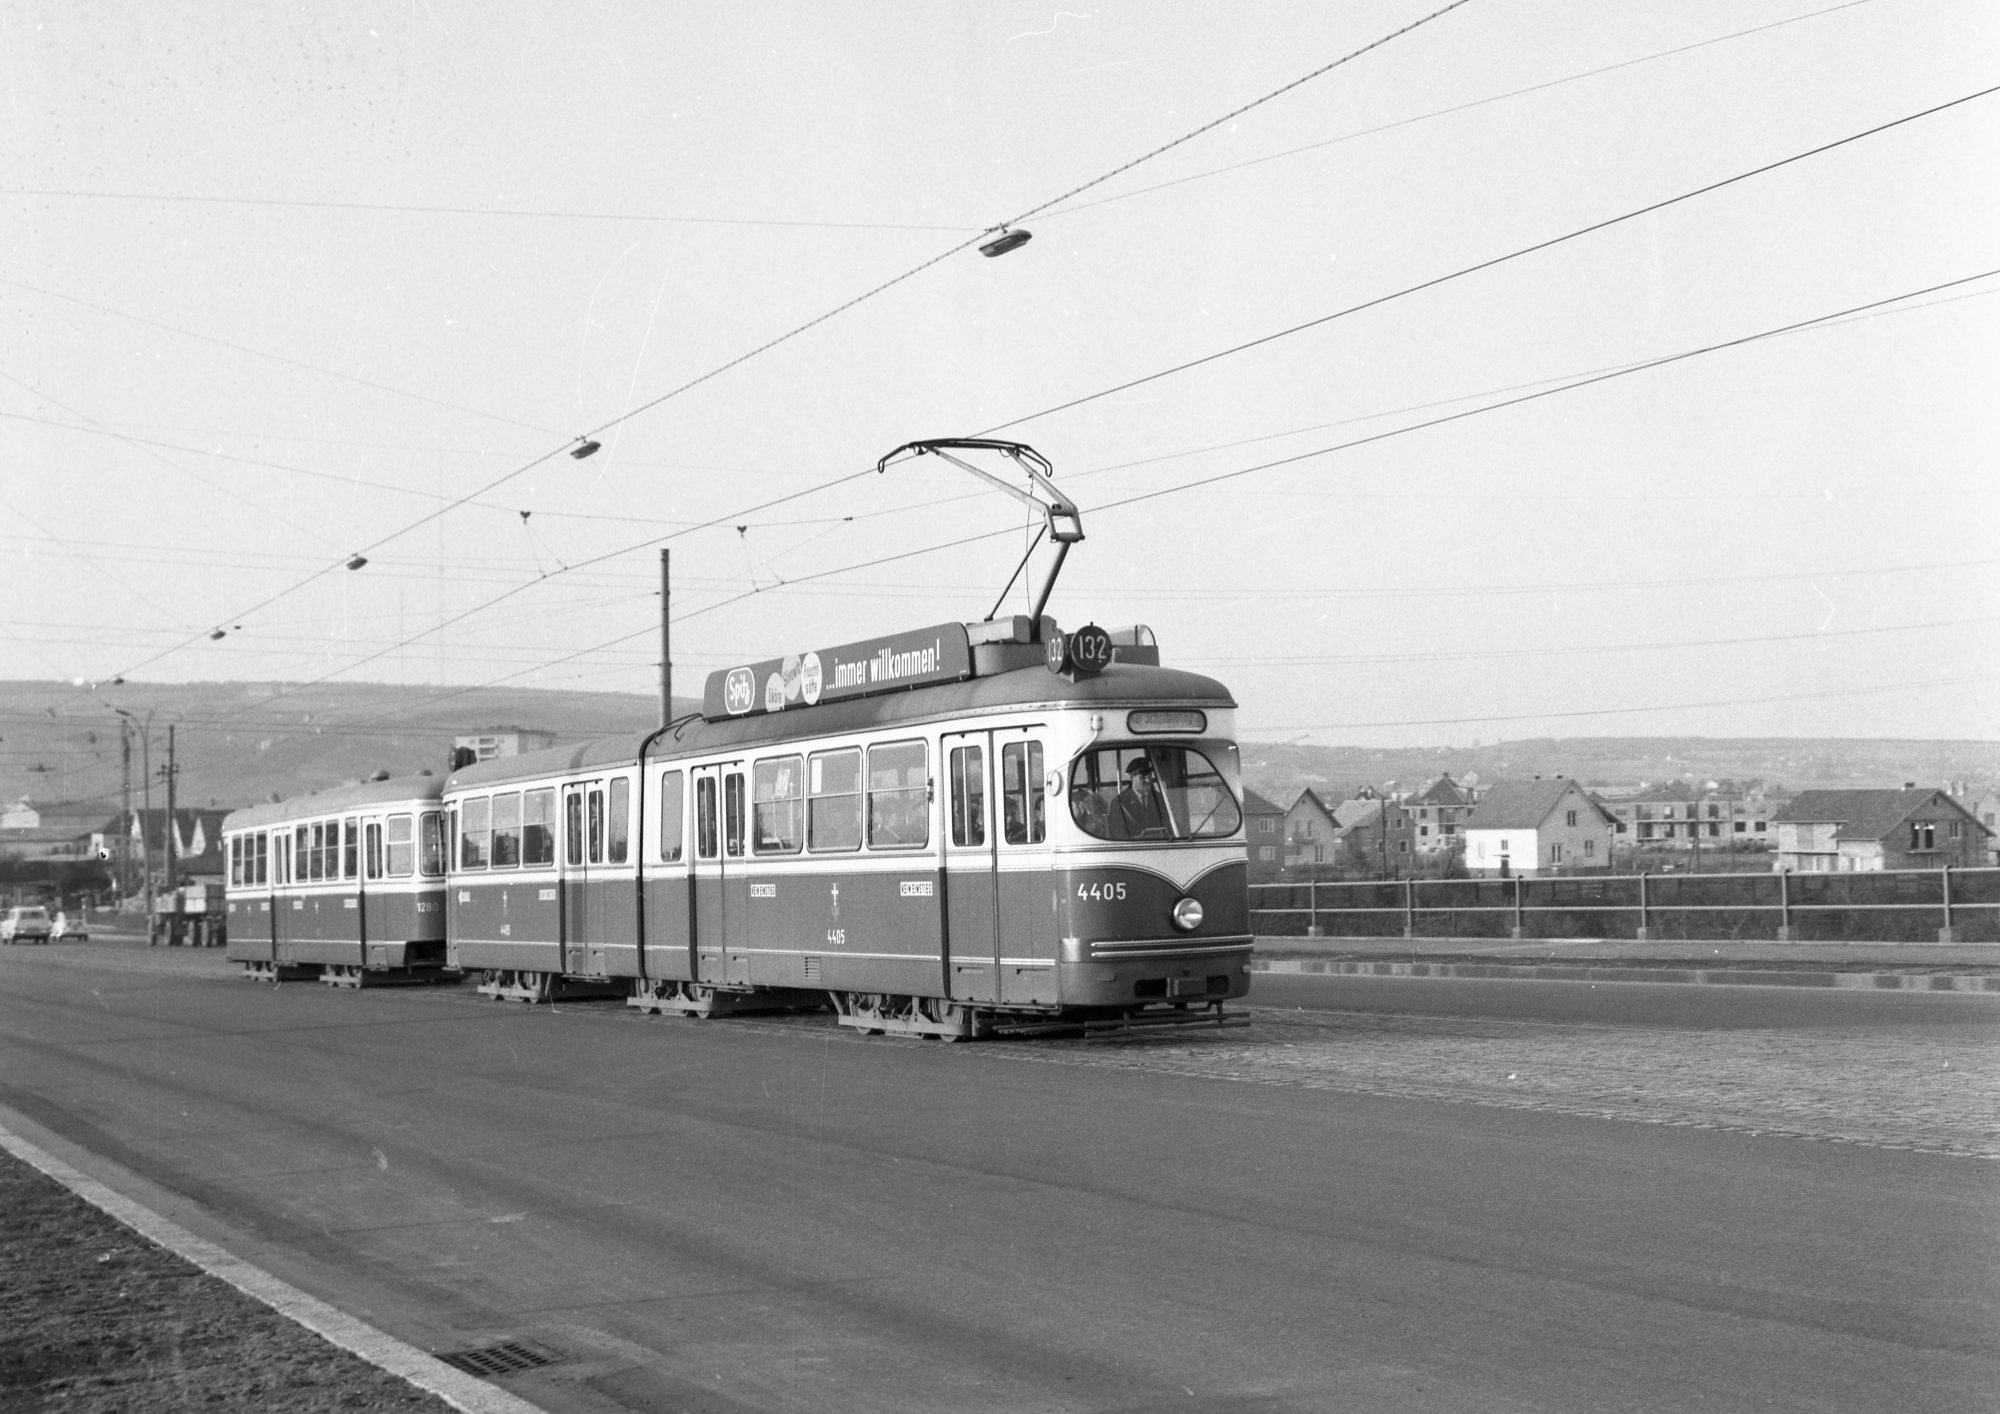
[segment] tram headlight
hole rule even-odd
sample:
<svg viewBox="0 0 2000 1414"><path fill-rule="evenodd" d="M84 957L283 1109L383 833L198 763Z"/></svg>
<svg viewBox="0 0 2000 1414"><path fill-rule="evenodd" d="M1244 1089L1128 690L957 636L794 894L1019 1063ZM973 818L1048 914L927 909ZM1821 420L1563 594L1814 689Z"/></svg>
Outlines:
<svg viewBox="0 0 2000 1414"><path fill-rule="evenodd" d="M1204 914L1203 906L1196 898L1184 897L1174 905L1171 915L1174 925L1184 931L1192 931L1199 927L1203 920Z"/></svg>

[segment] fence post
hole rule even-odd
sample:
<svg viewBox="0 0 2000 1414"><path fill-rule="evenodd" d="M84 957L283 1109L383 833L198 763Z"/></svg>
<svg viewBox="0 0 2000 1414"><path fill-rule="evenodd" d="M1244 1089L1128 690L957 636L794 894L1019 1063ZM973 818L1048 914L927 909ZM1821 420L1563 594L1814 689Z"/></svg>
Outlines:
<svg viewBox="0 0 2000 1414"><path fill-rule="evenodd" d="M1306 936L1315 938L1323 936L1317 917L1317 881L1316 873L1309 878L1309 924Z"/></svg>
<svg viewBox="0 0 2000 1414"><path fill-rule="evenodd" d="M1947 864L1942 867L1942 887L1943 925L1938 934L1938 942L1946 944L1955 943L1955 938L1951 876L1951 866Z"/></svg>
<svg viewBox="0 0 2000 1414"><path fill-rule="evenodd" d="M1652 933L1650 926L1648 881L1648 874L1642 870L1638 876L1639 892L1638 925L1635 931L1635 939L1641 942L1650 941Z"/></svg>
<svg viewBox="0 0 2000 1414"><path fill-rule="evenodd" d="M1525 935L1523 904L1523 895L1524 877L1517 874L1514 878L1513 924L1510 936L1515 940L1521 940Z"/></svg>
<svg viewBox="0 0 2000 1414"><path fill-rule="evenodd" d="M1780 894L1780 921L1777 933L1777 941L1783 942L1793 941L1789 888L1790 871L1782 869L1779 872Z"/></svg>

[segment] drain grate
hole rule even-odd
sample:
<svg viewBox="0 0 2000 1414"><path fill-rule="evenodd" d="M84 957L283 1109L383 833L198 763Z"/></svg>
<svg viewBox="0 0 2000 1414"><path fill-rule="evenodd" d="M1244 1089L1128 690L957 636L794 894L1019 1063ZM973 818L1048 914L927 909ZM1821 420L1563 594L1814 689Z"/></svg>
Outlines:
<svg viewBox="0 0 2000 1414"><path fill-rule="evenodd" d="M484 1378L507 1375L556 1363L561 1357L540 1347L524 1342L510 1342L471 1350L440 1354L437 1358L467 1373Z"/></svg>

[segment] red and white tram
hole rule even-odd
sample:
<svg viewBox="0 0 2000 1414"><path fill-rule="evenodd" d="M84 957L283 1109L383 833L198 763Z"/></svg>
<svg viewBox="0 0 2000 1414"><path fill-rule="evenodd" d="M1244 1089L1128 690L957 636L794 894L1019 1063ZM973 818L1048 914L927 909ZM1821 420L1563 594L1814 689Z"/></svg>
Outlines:
<svg viewBox="0 0 2000 1414"><path fill-rule="evenodd" d="M445 965L445 838L438 780L428 775L366 782L231 812L223 824L227 861L227 956L244 964L249 975L271 979L317 975L331 984L357 986L369 980L415 980L439 973Z"/></svg>
<svg viewBox="0 0 2000 1414"><path fill-rule="evenodd" d="M1059 634L1052 622L1024 617L947 625L713 674L702 714L654 732L466 766L444 782L451 852L445 923L451 964L483 975L488 994L537 1001L575 984L629 991L633 1006L694 1013L830 1002L843 1023L867 1030L945 1036L1228 1020L1220 1004L1247 991L1250 948L1234 702L1217 681L1159 665L1149 632Z"/></svg>

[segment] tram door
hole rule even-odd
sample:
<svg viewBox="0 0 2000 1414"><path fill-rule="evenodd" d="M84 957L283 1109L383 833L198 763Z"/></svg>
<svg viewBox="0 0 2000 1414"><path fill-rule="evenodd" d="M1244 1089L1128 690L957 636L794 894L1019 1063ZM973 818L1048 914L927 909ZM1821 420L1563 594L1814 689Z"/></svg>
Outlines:
<svg viewBox="0 0 2000 1414"><path fill-rule="evenodd" d="M995 790L994 820L998 836L996 887L1000 999L1003 1004L1052 1004L1058 1001L1056 964L1058 944L1054 892L1054 856L1047 839L1046 755L1039 726L995 731L991 745Z"/></svg>
<svg viewBox="0 0 2000 1414"><path fill-rule="evenodd" d="M276 931L279 915L275 907L275 878L270 870L268 836L263 832L240 837L241 858L240 877L244 885L254 888L254 893L244 890L241 922L232 910L227 924L233 957L246 958L250 951L247 945L253 940L264 945L263 957L250 960L277 960ZM257 865L266 864L265 872L260 876Z"/></svg>
<svg viewBox="0 0 2000 1414"><path fill-rule="evenodd" d="M940 837L944 876L948 958L947 975L952 999L991 1005L1000 1001L1000 936L996 840L991 818L991 733L945 734L940 745L945 779L943 828Z"/></svg>
<svg viewBox="0 0 2000 1414"><path fill-rule="evenodd" d="M747 799L741 762L696 769L693 773L694 807L694 935L698 979L705 983L748 984L747 923L748 885L743 869L746 833Z"/></svg>
<svg viewBox="0 0 2000 1414"><path fill-rule="evenodd" d="M294 882L295 865L291 844L291 828L287 827L270 833L270 876L273 887L271 899L273 960L281 963L293 961L298 928L292 904L294 899L288 886Z"/></svg>
<svg viewBox="0 0 2000 1414"><path fill-rule="evenodd" d="M604 958L606 893L609 883L601 877L605 858L605 786L602 780L565 784L564 789L564 836L562 882L563 971L573 975L602 976L607 972Z"/></svg>

